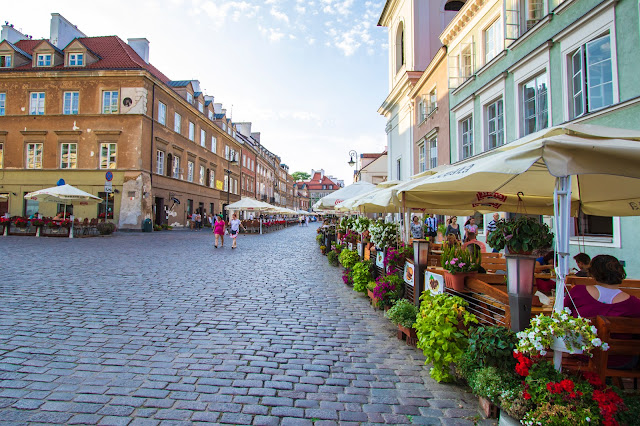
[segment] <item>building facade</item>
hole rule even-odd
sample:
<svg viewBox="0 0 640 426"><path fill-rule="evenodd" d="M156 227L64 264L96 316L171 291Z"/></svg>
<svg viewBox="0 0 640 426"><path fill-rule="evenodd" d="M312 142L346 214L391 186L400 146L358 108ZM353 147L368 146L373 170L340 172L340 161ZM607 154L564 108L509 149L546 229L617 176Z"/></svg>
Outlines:
<svg viewBox="0 0 640 426"><path fill-rule="evenodd" d="M362 181L371 183L376 185L387 180L387 155L386 151L382 153L364 153L360 155L360 169L354 173L354 181Z"/></svg>
<svg viewBox="0 0 640 426"><path fill-rule="evenodd" d="M303 182L307 188L310 206L312 206L321 198L343 187L344 183L328 175L326 175L324 169L319 170L312 170L311 177L308 181Z"/></svg>

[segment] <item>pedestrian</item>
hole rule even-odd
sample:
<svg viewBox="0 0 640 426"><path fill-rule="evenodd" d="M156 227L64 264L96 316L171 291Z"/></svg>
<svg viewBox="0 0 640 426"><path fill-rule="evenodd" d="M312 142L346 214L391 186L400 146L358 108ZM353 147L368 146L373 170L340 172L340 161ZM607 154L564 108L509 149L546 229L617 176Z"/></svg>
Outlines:
<svg viewBox="0 0 640 426"><path fill-rule="evenodd" d="M452 216L448 221L448 225L445 234L445 236L453 235L458 241L461 239L461 234L459 225L457 223L457 216Z"/></svg>
<svg viewBox="0 0 640 426"><path fill-rule="evenodd" d="M202 224L202 217L200 213L196 213L196 229L197 231L201 230Z"/></svg>
<svg viewBox="0 0 640 426"><path fill-rule="evenodd" d="M225 223L221 216L217 215L215 218L215 222L213 227L213 231L215 236L215 240L214 247L218 249L218 242L220 239L220 247L222 247L224 243Z"/></svg>
<svg viewBox="0 0 640 426"><path fill-rule="evenodd" d="M413 239L420 239L424 238L424 234L422 226L418 217L414 215L412 219L412 224L411 222L410 229L411 235Z"/></svg>
<svg viewBox="0 0 640 426"><path fill-rule="evenodd" d="M476 218L472 217L465 222L464 228L465 232L464 242L470 241L474 239L478 232L478 227L475 223L475 219Z"/></svg>
<svg viewBox="0 0 640 426"><path fill-rule="evenodd" d="M487 228L487 237L488 237L496 230L497 226L497 222L499 221L500 217L499 213L494 213L493 215L493 219L488 223ZM493 247L493 252L496 253L500 251L494 248Z"/></svg>
<svg viewBox="0 0 640 426"><path fill-rule="evenodd" d="M245 232L246 230L239 219L238 219L236 214L234 213L230 222L230 235L232 239L232 249L235 249L237 246L237 238L239 234L241 227Z"/></svg>
<svg viewBox="0 0 640 426"><path fill-rule="evenodd" d="M309 224L310 219L309 215L306 215L305 218L305 223L308 228Z"/></svg>
<svg viewBox="0 0 640 426"><path fill-rule="evenodd" d="M425 223L427 227L427 236L429 237L430 241L435 242L435 239L437 235L437 224L438 226L437 218L435 218L433 214L428 214L430 215L426 218Z"/></svg>
<svg viewBox="0 0 640 426"><path fill-rule="evenodd" d="M303 225L304 218L301 214L299 217L299 226L302 227Z"/></svg>

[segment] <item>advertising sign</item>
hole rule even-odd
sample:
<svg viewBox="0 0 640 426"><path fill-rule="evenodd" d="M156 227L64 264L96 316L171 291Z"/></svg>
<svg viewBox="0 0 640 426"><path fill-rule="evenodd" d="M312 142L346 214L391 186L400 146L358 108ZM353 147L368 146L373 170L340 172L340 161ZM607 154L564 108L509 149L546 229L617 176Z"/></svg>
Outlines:
<svg viewBox="0 0 640 426"><path fill-rule="evenodd" d="M432 295L435 295L444 293L445 283L444 278L442 275L426 271L425 270L425 287L430 291Z"/></svg>
<svg viewBox="0 0 640 426"><path fill-rule="evenodd" d="M384 252L381 250L377 251L376 252L376 266L382 269L384 269Z"/></svg>
<svg viewBox="0 0 640 426"><path fill-rule="evenodd" d="M404 267L404 275L403 273L404 280L406 284L412 287L414 287L414 277L415 279L414 272L415 272L413 263L408 261L406 261Z"/></svg>

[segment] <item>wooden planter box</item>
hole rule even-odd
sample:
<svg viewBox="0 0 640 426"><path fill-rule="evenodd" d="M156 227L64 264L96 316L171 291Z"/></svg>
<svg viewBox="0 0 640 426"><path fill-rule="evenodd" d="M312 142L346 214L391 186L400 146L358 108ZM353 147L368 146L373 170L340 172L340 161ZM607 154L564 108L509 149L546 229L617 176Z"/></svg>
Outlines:
<svg viewBox="0 0 640 426"><path fill-rule="evenodd" d="M369 298L370 298L372 306L376 309L377 309L377 307L379 299L375 297L372 291L368 289L367 288L367 293Z"/></svg>
<svg viewBox="0 0 640 426"><path fill-rule="evenodd" d="M11 224L8 234L10 235L29 236L35 236L36 234L36 228L31 226L22 227L18 227L13 224Z"/></svg>
<svg viewBox="0 0 640 426"><path fill-rule="evenodd" d="M489 418L493 419L498 418L499 410L498 406L497 406L487 399L483 397L479 397L479 408L481 413L484 418Z"/></svg>
<svg viewBox="0 0 640 426"><path fill-rule="evenodd" d="M403 325L398 324L398 329L397 338L400 340L406 340L406 344L416 347L418 338L417 337L416 330L412 328L408 328L401 326Z"/></svg>

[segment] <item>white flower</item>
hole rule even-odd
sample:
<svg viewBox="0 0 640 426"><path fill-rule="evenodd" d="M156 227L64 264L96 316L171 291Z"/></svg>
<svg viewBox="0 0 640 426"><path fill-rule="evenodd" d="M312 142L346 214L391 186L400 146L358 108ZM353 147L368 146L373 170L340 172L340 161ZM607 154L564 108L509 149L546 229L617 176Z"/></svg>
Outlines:
<svg viewBox="0 0 640 426"><path fill-rule="evenodd" d="M591 341L591 342L594 346L598 347L602 345L602 342L600 338L596 338Z"/></svg>
<svg viewBox="0 0 640 426"><path fill-rule="evenodd" d="M609 347L608 343L604 342L603 344L602 342L601 348L603 351L607 351L609 348Z"/></svg>

